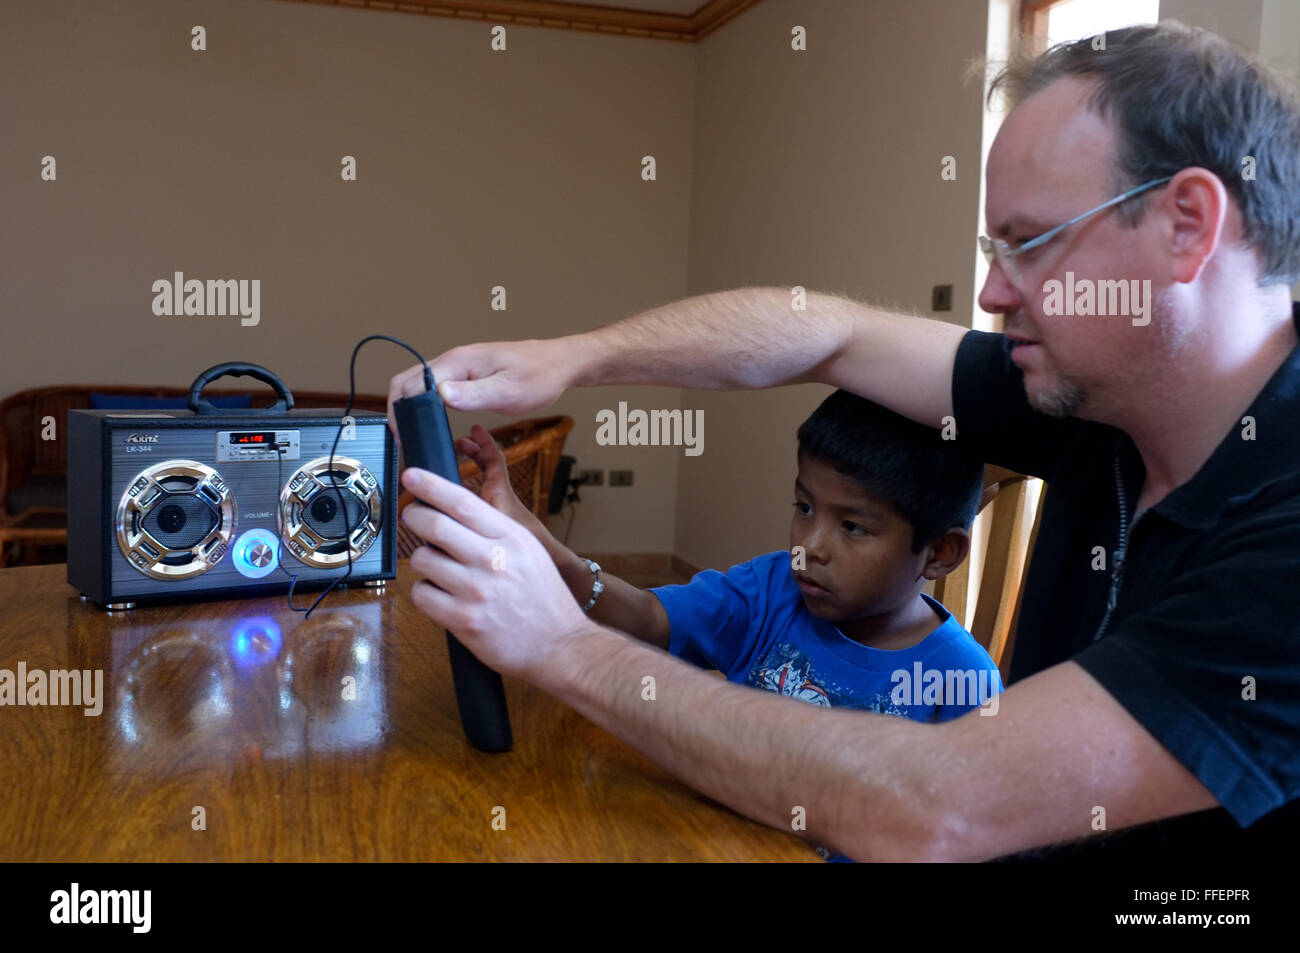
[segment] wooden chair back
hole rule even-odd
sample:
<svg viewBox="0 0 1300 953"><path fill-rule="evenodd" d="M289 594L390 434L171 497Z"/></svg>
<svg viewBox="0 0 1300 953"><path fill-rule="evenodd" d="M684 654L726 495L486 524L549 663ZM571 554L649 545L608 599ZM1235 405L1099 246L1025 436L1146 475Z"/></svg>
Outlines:
<svg viewBox="0 0 1300 953"><path fill-rule="evenodd" d="M998 665L1005 683L1014 644L1015 627L1029 559L1036 539L1043 501L1047 488L1042 486L1034 514L1027 513L1027 490L1030 477L1004 468L990 465L985 467L985 484L979 511L991 505L987 542L972 621L968 629ZM936 582L934 597L960 620L967 618L969 579L973 554L958 569ZM1026 519L1033 520L1027 545L1022 543Z"/></svg>

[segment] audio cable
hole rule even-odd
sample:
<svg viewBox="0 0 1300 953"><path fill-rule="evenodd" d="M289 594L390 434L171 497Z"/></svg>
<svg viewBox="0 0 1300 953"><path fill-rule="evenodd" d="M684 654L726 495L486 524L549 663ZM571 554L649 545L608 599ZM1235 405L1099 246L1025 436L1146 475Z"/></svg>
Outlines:
<svg viewBox="0 0 1300 953"><path fill-rule="evenodd" d="M358 353L366 343L376 340L384 340L404 348L416 357L423 366L423 374L426 390L433 391L435 386L433 374L426 359L410 345L392 336L376 334L367 336L359 341L352 352L349 371L349 398L337 430L330 454L329 467L331 486L335 491L345 526L344 542L347 559L347 571L335 577L325 589L320 592L309 607L298 607L293 604L293 595L298 575L285 569L280 558L279 546L282 541L277 537L277 566L291 579L286 598L287 607L292 611L305 613L304 619L309 619L311 614L328 594L351 576L353 571L352 548L352 534L354 530L340 485L335 478L335 453L354 404L356 395L355 368ZM277 485L283 486L281 464L287 445L277 442ZM397 527L389 527L389 531L395 533Z"/></svg>

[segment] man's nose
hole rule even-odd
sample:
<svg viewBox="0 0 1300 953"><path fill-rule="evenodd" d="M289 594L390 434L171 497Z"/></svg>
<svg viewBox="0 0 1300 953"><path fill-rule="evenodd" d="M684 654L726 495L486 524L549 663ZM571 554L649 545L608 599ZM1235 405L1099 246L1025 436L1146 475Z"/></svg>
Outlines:
<svg viewBox="0 0 1300 953"><path fill-rule="evenodd" d="M986 278L977 300L981 309L991 314L1002 314L1011 313L1020 308L1023 303L1022 296L1010 279L999 262L995 261L989 265Z"/></svg>

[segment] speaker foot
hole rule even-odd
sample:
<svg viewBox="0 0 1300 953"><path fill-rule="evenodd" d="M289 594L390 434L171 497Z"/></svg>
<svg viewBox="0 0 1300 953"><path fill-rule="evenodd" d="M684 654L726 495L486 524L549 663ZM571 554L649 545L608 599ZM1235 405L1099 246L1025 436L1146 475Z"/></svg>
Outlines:
<svg viewBox="0 0 1300 953"><path fill-rule="evenodd" d="M103 607L108 611L116 611L129 610L135 608L137 604L136 602L128 601L127 602L109 603Z"/></svg>
<svg viewBox="0 0 1300 953"><path fill-rule="evenodd" d="M377 589L382 589L386 588L387 580L381 579L377 579L375 580L367 580L362 584L364 588Z"/></svg>

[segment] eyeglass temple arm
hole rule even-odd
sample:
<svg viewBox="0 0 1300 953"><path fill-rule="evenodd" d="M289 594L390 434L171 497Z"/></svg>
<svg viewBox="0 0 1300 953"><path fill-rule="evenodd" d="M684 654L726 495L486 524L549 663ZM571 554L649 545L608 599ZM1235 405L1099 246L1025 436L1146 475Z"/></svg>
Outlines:
<svg viewBox="0 0 1300 953"><path fill-rule="evenodd" d="M1074 218L1013 250L1016 253L1022 252L1044 243L1065 229L1094 214L1116 205L1149 189L1168 182L1174 176L1168 176L1146 182L1106 202L1101 205Z"/></svg>

